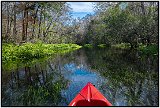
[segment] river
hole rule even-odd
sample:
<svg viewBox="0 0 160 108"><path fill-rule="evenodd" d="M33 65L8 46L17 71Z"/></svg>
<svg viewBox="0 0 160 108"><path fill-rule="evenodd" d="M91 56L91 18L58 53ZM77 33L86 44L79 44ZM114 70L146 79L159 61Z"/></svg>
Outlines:
<svg viewBox="0 0 160 108"><path fill-rule="evenodd" d="M74 51L64 55L58 55L31 65L26 66L9 71L2 70L2 98L2 106L67 106L70 102L83 87L89 82L95 85L96 88L115 106L158 106L158 84L159 86L158 77L158 56L143 56L140 52L133 50L128 50L112 48L81 48L81 49Z"/></svg>

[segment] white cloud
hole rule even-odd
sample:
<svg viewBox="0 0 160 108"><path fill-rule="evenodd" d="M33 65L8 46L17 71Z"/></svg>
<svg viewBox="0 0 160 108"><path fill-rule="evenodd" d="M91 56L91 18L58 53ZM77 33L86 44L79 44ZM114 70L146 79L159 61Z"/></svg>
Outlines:
<svg viewBox="0 0 160 108"><path fill-rule="evenodd" d="M69 5L70 3L70 5L73 10L73 12L93 12L93 6L92 2L68 2Z"/></svg>

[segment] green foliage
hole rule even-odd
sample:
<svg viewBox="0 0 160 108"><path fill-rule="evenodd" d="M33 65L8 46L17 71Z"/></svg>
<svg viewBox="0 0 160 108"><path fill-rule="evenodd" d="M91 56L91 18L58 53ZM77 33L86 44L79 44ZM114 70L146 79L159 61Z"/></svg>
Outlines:
<svg viewBox="0 0 160 108"><path fill-rule="evenodd" d="M106 44L101 44L97 45L98 47L105 48L106 46Z"/></svg>
<svg viewBox="0 0 160 108"><path fill-rule="evenodd" d="M93 48L93 45L91 44L85 44L84 47L89 48Z"/></svg>
<svg viewBox="0 0 160 108"><path fill-rule="evenodd" d="M141 54L148 55L154 55L154 56L158 55L158 45L152 44L148 46L141 44L138 49L143 53Z"/></svg>
<svg viewBox="0 0 160 108"><path fill-rule="evenodd" d="M131 47L129 43L120 43L122 44L118 44L112 45L112 47L124 49L130 48Z"/></svg>
<svg viewBox="0 0 160 108"><path fill-rule="evenodd" d="M21 62L25 62L35 60L33 59L38 59L50 56L56 54L61 54L65 53L81 48L81 46L74 44L44 44L40 42L35 43L37 44L27 43L22 44L24 45L17 46L19 45L9 44L3 43L2 46L2 60L3 66L8 67L12 66L11 67L13 68L17 63L21 61ZM8 69L10 69L9 67Z"/></svg>
<svg viewBox="0 0 160 108"><path fill-rule="evenodd" d="M148 45L148 46L141 43L139 45L138 43L138 48L137 49L142 52L143 55L158 55L158 45L154 44ZM131 45L128 43L120 43L122 44L116 44L111 46L117 48L126 49L131 48Z"/></svg>
<svg viewBox="0 0 160 108"><path fill-rule="evenodd" d="M142 3L141 2L137 3L130 3L126 2L124 3L113 4L107 3L96 3L95 9L96 8L97 9L97 13L95 17L93 16L87 26L85 40L84 38L84 42L94 44L92 45L97 45L101 43L106 44L113 44L126 43L130 43L130 47L135 49L138 47L139 43L148 44L154 43L158 44L158 29L157 20L158 22L157 13L158 15L157 6L156 2L154 6L146 2ZM124 5L125 3L125 8L122 9L121 5ZM143 9L144 5L146 7ZM121 47L121 46L118 45L118 47ZM125 48L123 45L122 47Z"/></svg>

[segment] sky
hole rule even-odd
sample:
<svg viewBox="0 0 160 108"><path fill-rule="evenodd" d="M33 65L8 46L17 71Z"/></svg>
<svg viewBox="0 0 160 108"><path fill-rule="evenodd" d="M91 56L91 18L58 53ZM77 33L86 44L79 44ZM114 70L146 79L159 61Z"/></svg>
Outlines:
<svg viewBox="0 0 160 108"><path fill-rule="evenodd" d="M71 13L73 18L79 18L77 17L82 18L88 14L94 14L93 7L93 6L92 2L68 2L68 3L72 9L72 12Z"/></svg>

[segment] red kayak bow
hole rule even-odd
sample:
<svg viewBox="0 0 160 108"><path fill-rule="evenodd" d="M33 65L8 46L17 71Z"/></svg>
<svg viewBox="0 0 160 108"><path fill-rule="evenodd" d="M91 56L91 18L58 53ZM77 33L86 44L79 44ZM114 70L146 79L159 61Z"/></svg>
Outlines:
<svg viewBox="0 0 160 108"><path fill-rule="evenodd" d="M89 81L87 84L77 95L70 103L69 106L112 106L112 104L98 91Z"/></svg>

